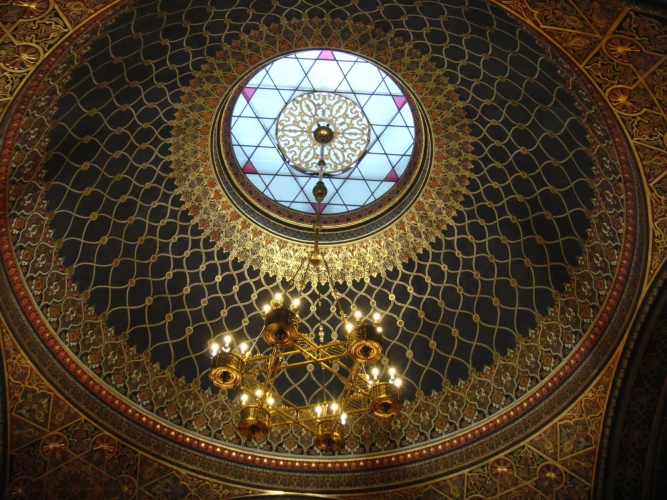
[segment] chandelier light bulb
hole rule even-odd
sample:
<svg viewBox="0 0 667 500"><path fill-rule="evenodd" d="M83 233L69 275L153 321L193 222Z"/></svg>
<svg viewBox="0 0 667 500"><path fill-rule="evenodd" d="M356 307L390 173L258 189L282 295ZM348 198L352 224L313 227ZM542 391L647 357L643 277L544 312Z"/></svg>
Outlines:
<svg viewBox="0 0 667 500"><path fill-rule="evenodd" d="M242 354L246 352L248 348L248 345L245 343L243 343L239 345L239 350L241 353Z"/></svg>
<svg viewBox="0 0 667 500"><path fill-rule="evenodd" d="M352 331L353 330L353 326L350 322L346 323L345 327L348 333Z"/></svg>
<svg viewBox="0 0 667 500"><path fill-rule="evenodd" d="M393 367L389 369L389 373L392 378L393 378L396 372L396 371Z"/></svg>
<svg viewBox="0 0 667 500"><path fill-rule="evenodd" d="M281 302L283 297L281 293L276 293L275 296L275 300L279 302Z"/></svg>
<svg viewBox="0 0 667 500"><path fill-rule="evenodd" d="M374 312L373 318L375 322L377 322L379 321L381 317L380 313L376 312L375 314Z"/></svg>
<svg viewBox="0 0 667 500"><path fill-rule="evenodd" d="M263 311L265 314L269 312L271 308L272 307L268 304L265 304L263 307Z"/></svg>
<svg viewBox="0 0 667 500"><path fill-rule="evenodd" d="M274 404L275 403L275 399L271 396L270 395L267 399L267 404L270 406Z"/></svg>
<svg viewBox="0 0 667 500"><path fill-rule="evenodd" d="M211 344L211 356L214 357L216 356L220 347L219 344L215 343Z"/></svg>
<svg viewBox="0 0 667 500"><path fill-rule="evenodd" d="M402 380L399 378L398 378L393 381L393 382L395 386L400 388L402 384Z"/></svg>
<svg viewBox="0 0 667 500"><path fill-rule="evenodd" d="M334 412L338 411L339 408L337 402L336 404L335 402L331 404L331 411Z"/></svg>
<svg viewBox="0 0 667 500"><path fill-rule="evenodd" d="M229 335L225 335L223 339L225 343L225 345L229 345L232 339L233 338Z"/></svg>
<svg viewBox="0 0 667 500"><path fill-rule="evenodd" d="M377 368L373 368L372 370L372 374L375 380L377 378L379 374L379 369Z"/></svg>
<svg viewBox="0 0 667 500"><path fill-rule="evenodd" d="M261 389L257 389L255 392L256 397L258 397L258 398L262 396L263 392Z"/></svg>
<svg viewBox="0 0 667 500"><path fill-rule="evenodd" d="M358 321L361 318L362 314L358 309L356 312L355 310L354 316Z"/></svg>
<svg viewBox="0 0 667 500"><path fill-rule="evenodd" d="M318 417L320 417L322 413L322 408L319 404L315 409L315 411Z"/></svg>
<svg viewBox="0 0 667 500"><path fill-rule="evenodd" d="M300 305L300 299L297 298L292 301L292 305L295 309L296 308Z"/></svg>
<svg viewBox="0 0 667 500"><path fill-rule="evenodd" d="M377 329L376 329L378 333L382 333L383 330L382 327L377 327Z"/></svg>
<svg viewBox="0 0 667 500"><path fill-rule="evenodd" d="M341 413L340 420L341 424L344 425L346 424L346 420L347 416L344 412L342 415Z"/></svg>
<svg viewBox="0 0 667 500"><path fill-rule="evenodd" d="M248 395L244 393L241 396L241 402L244 406L248 399Z"/></svg>

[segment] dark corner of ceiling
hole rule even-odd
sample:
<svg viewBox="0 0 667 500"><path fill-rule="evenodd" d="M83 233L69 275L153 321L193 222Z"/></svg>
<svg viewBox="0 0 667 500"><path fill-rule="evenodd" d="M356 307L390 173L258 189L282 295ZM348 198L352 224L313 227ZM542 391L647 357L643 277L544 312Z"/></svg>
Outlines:
<svg viewBox="0 0 667 500"><path fill-rule="evenodd" d="M613 391L609 399L605 424L608 434L602 437L596 481L597 499L651 499L664 498L667 485L667 265L663 265L659 277L647 295L628 337L614 382Z"/></svg>

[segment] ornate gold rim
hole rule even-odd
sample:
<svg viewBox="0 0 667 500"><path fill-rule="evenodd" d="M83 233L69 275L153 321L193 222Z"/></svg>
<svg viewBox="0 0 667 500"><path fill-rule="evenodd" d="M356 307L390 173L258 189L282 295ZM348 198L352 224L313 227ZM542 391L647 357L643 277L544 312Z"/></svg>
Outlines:
<svg viewBox="0 0 667 500"><path fill-rule="evenodd" d="M390 69L410 85L410 91L420 102L429 123L424 125L433 132L431 168L422 190L410 207L392 222L372 235L341 244L323 243L322 249L333 278L340 282L367 278L387 271L414 257L438 238L460 206L470 174L471 137L465 133L466 120L462 116L463 103L456 97L455 88L429 58L401 40L363 25L324 18L308 27L314 32L308 45L296 33L299 25L287 22L241 35L240 39L209 58L185 92L173 123L171 154L178 190L184 204L207 235L215 241L217 246L248 266L281 278L291 278L297 273L301 261L310 251L310 243L296 242L268 230L239 211L220 185L216 176L209 146L214 112L252 69L277 56L308 47L342 49L352 52ZM305 279L311 281L323 281L313 268Z"/></svg>

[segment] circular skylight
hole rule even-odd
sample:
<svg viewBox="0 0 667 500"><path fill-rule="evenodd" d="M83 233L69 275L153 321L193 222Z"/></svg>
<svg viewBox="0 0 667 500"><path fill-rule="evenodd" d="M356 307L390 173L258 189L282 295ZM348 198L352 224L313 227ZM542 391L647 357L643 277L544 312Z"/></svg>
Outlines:
<svg viewBox="0 0 667 500"><path fill-rule="evenodd" d="M251 183L263 194L286 208L306 213L315 213L316 202L311 191L317 180L315 173L299 167L285 155L276 136L278 119L295 99L305 94L330 93L349 99L360 108L370 127L365 153L344 168L334 169L324 180L329 192L323 203L322 214L336 214L356 210L376 201L395 186L408 167L414 147L415 127L413 112L406 96L390 76L376 65L360 57L343 52L327 50L308 50L295 53L276 59L259 70L247 83L238 95L231 115L231 142L238 165Z"/></svg>

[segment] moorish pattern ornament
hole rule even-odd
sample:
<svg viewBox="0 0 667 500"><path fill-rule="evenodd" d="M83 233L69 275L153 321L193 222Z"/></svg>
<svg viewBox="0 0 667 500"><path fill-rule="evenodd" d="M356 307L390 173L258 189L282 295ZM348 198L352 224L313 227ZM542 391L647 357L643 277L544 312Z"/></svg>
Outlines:
<svg viewBox="0 0 667 500"><path fill-rule="evenodd" d="M277 122L276 138L282 152L296 169L315 174L319 173L320 146L313 137L314 130L321 124L327 124L334 133L333 141L324 148L324 159L326 164L323 170L325 174L345 171L353 167L366 151L369 140L370 125L361 108L348 98L334 93L315 92L302 95L289 102L282 111Z"/></svg>
<svg viewBox="0 0 667 500"><path fill-rule="evenodd" d="M173 165L180 194L185 206L208 235L233 258L279 278L295 276L302 261L294 256L307 256L312 244L296 242L269 231L236 208L215 174L209 138L214 113L244 77L268 59L299 49L325 47L352 51L382 65L409 84L420 101L429 120L428 128L436 136L424 164L431 169L420 195L405 212L369 237L340 244L323 244L323 252L334 281L350 281L381 274L414 257L438 237L456 212L465 193L471 160L471 139L465 129L467 121L453 85L448 83L443 70L409 43L363 24L348 21L307 18L260 27L249 34L241 33L239 40L227 45L206 63L186 88L173 123L171 146ZM312 281L321 280L314 269L308 278Z"/></svg>
<svg viewBox="0 0 667 500"><path fill-rule="evenodd" d="M410 447L396 452L399 462L420 460L422 448L425 454L437 454L468 445L510 422L540 402L540 409L546 408L546 398L583 362L596 343L609 340L607 327L614 310L620 307L635 244L635 198L628 194L636 185L628 172L628 161L617 133L606 128L610 122L599 97L594 96L566 69L567 88L579 101L590 147L585 150L594 163L590 186L594 193L593 208L586 214L591 220L587 237L580 240L584 252L568 270L570 280L563 293L554 292L555 303L546 316L539 316L537 329L529 331L505 357L499 352L482 373L470 371L470 377L457 385L445 384L435 397L419 394L415 402L408 404L399 419L406 432L380 428L369 418L354 423L349 439L377 445L380 438L385 439L384 449L370 448L371 452ZM115 333L107 323L107 313L97 314L86 304L90 291L79 292L71 277L75 269L62 266L62 240L53 240L52 217L46 206L49 188L43 178L46 145L55 107L66 79L67 60L47 75L50 83L35 90L30 116L16 115L17 126L1 157L10 175L8 193L10 235L1 235L8 250L3 253L5 267L13 278L14 292L35 330L72 373L122 415L179 442L186 442L213 455L238 453L220 445L219 439L237 445L236 437L217 434L231 425L229 402L200 390L197 383L187 384L174 376L173 366L164 369L127 345L127 335ZM168 423L149 406L138 410L121 395L133 384L156 403L160 397L182 414L190 410L191 422L205 421L203 428L186 428L178 423ZM263 452L294 453L289 449L271 449L272 443L297 442L300 436L288 435L257 446ZM351 462L365 468L388 465L386 454L382 459ZM238 454L238 461L249 460L251 455ZM545 48L549 60L557 57ZM286 458L285 468L295 465ZM365 453L352 448L349 454ZM398 441L405 435L413 441ZM438 452L431 444L435 438ZM213 439L209 429L215 430Z"/></svg>

